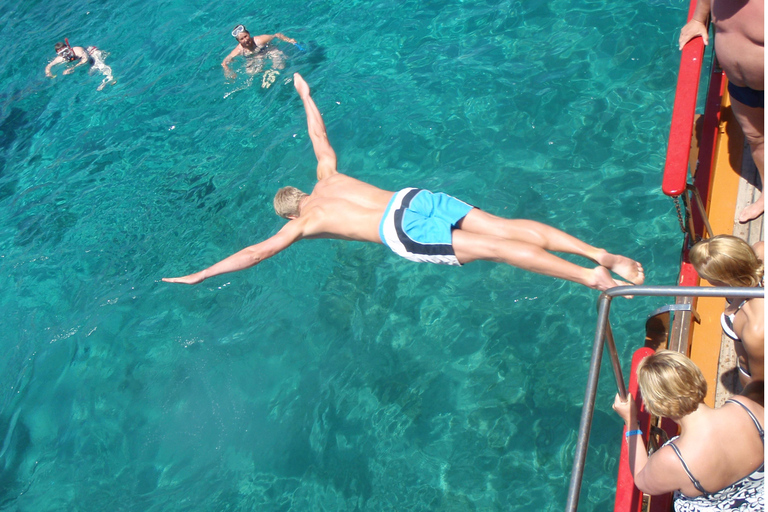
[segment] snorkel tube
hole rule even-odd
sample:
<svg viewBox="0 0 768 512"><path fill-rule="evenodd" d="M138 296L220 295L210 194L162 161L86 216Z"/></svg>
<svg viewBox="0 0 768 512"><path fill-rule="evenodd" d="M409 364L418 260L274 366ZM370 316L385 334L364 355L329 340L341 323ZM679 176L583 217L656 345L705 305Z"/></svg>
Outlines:
<svg viewBox="0 0 768 512"><path fill-rule="evenodd" d="M68 62L72 62L78 59L73 49L69 43L68 38L65 38L65 43L63 46L61 42L56 42L56 52L58 56Z"/></svg>

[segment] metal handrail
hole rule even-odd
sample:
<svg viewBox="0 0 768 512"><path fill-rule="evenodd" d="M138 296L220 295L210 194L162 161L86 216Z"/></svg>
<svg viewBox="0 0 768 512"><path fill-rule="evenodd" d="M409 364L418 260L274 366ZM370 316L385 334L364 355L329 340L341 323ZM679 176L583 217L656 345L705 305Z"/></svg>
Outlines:
<svg viewBox="0 0 768 512"><path fill-rule="evenodd" d="M723 287L688 287L666 286L621 286L609 289L602 293L598 300L598 318L583 407L565 511L573 512L577 510L588 446L596 395L603 349L606 339L619 395L626 399L626 389L619 359L609 322L610 305L613 297L630 295L637 296L700 297L749 298L765 298L765 288Z"/></svg>

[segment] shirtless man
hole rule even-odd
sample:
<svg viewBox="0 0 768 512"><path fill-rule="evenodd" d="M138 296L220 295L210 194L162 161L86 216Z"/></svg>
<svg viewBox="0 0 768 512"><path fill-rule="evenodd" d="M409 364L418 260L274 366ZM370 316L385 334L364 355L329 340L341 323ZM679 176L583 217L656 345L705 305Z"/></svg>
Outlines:
<svg viewBox="0 0 768 512"><path fill-rule="evenodd" d="M56 78L50 71L57 64L77 62L75 65L64 70L63 74L67 75L73 73L76 68L85 65L91 65L91 68L102 72L104 78L97 90L101 90L109 83L115 84L111 68L104 63L104 53L93 45L85 49L79 46L71 47L67 40L66 43L58 42L54 46L57 56L46 66L45 71L46 76L50 78Z"/></svg>
<svg viewBox="0 0 768 512"><path fill-rule="evenodd" d="M473 207L448 195L410 188L395 192L386 191L338 172L336 155L329 142L322 117L310 95L309 86L297 72L293 81L305 108L309 133L317 160L317 184L309 195L289 186L277 191L274 202L276 213L290 220L277 234L262 242L244 249L202 271L182 277L162 279L167 282L197 284L210 277L251 267L280 252L302 239L327 238L386 244L394 252L412 261L459 265L476 260L487 260L504 263L530 271L575 282L600 290L627 284L612 277L611 271L636 285L644 281L643 267L633 260L589 245L557 229L535 221L500 218ZM580 255L598 263L596 268L584 268L547 252L556 251Z"/></svg>
<svg viewBox="0 0 768 512"><path fill-rule="evenodd" d="M699 36L703 37L704 45L708 44L708 31L706 23L710 13L715 27L715 54L728 79L728 86L733 112L742 129L750 147L752 156L764 185L764 0L698 0L693 17L682 29L679 40L680 49L690 40ZM757 201L746 208L739 214L739 221L744 223L760 216L764 210L764 200L762 195Z"/></svg>
<svg viewBox="0 0 768 512"><path fill-rule="evenodd" d="M246 73L251 74L260 73L263 69L265 57L269 57L272 61L272 69L265 73L262 83L263 88L269 87L275 80L280 70L284 68L284 54L277 48L268 45L275 38L296 45L296 40L287 37L280 33L259 35L253 38L243 25L237 25L231 35L238 40L238 44L222 62L226 77L232 79L236 79L236 73L230 69L229 65L234 58L241 55L250 59L246 66Z"/></svg>

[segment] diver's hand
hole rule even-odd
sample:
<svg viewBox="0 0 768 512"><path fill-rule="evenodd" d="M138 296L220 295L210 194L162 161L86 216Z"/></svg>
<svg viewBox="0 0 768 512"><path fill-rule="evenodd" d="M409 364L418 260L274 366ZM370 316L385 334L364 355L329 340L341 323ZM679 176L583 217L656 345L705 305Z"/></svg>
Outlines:
<svg viewBox="0 0 768 512"><path fill-rule="evenodd" d="M235 80L237 76L237 75L234 71L230 70L226 70L225 73L226 78L230 79L231 80Z"/></svg>
<svg viewBox="0 0 768 512"><path fill-rule="evenodd" d="M681 30L679 41L679 49L682 50L685 44L696 37L702 37L704 45L708 45L708 29L704 24L696 20L690 20Z"/></svg>
<svg viewBox="0 0 768 512"><path fill-rule="evenodd" d="M75 68L73 67L74 68L69 68L65 70L64 70L63 74L66 75L70 74L74 72Z"/></svg>
<svg viewBox="0 0 768 512"><path fill-rule="evenodd" d="M205 277L203 276L203 272L198 272L196 273L181 277L169 278L162 278L162 281L172 283L179 283L192 285L197 284L205 280Z"/></svg>

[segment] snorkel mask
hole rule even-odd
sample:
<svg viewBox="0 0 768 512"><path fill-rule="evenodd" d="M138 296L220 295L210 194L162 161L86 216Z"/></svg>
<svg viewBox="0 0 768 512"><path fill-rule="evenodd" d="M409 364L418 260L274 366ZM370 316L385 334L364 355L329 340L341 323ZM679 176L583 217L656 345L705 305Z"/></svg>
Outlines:
<svg viewBox="0 0 768 512"><path fill-rule="evenodd" d="M74 59L76 58L73 51L68 47L63 47L57 51L57 55L62 58L69 61Z"/></svg>
<svg viewBox="0 0 768 512"><path fill-rule="evenodd" d="M238 35L246 30L244 26L245 25L239 24L241 25L236 26L232 32L231 35L236 38L237 38Z"/></svg>
<svg viewBox="0 0 768 512"><path fill-rule="evenodd" d="M69 43L68 38L65 38L66 45L56 50L57 55L62 58L68 61L72 61L77 59L73 49Z"/></svg>

